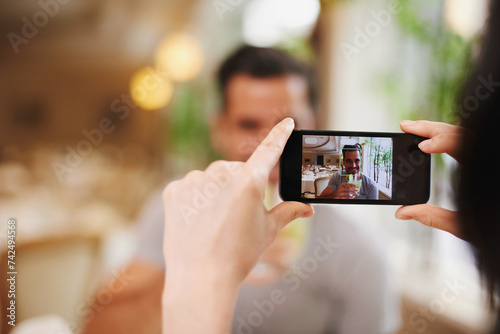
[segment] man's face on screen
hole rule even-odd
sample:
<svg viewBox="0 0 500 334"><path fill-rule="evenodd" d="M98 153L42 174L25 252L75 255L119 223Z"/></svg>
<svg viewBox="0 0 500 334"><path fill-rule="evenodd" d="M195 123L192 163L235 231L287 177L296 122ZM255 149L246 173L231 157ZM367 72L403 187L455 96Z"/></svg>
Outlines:
<svg viewBox="0 0 500 334"><path fill-rule="evenodd" d="M349 150L351 151L346 151L344 155L344 168L348 174L355 174L359 173L361 160L360 156L360 152L357 150Z"/></svg>
<svg viewBox="0 0 500 334"><path fill-rule="evenodd" d="M297 128L314 129L314 119L310 104L309 106L307 83L305 79L294 76L282 76L266 78L258 78L245 74L238 74L229 81L226 90L226 108L220 115L212 135L215 148L227 160L246 161L269 132L278 122L287 117L294 118ZM277 183L278 179L278 165L271 171L270 182Z"/></svg>

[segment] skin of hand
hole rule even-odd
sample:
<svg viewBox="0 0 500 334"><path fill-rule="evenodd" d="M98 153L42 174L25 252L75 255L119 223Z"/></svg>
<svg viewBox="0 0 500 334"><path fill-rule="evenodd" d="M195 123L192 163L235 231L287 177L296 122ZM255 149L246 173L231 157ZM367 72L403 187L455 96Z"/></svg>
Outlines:
<svg viewBox="0 0 500 334"><path fill-rule="evenodd" d="M357 189L355 184L351 183L341 183L337 189L335 190L330 189L332 188L327 187L322 193L320 197L324 198L343 199L354 199L357 195L358 197L359 190Z"/></svg>
<svg viewBox="0 0 500 334"><path fill-rule="evenodd" d="M400 127L404 132L430 138L419 143L419 148L426 153L446 153L454 158L459 162L463 160L460 154L460 144L464 133L464 129L458 126L438 122L422 121L401 121ZM460 238L460 234L456 212L428 204L419 204L421 205L403 206L398 209L395 214L397 219L407 220L414 219L428 226L448 232Z"/></svg>
<svg viewBox="0 0 500 334"><path fill-rule="evenodd" d="M339 185L339 187L333 193L335 194L333 198L342 199L353 199L358 195L359 191L356 187L356 185L352 183L343 183Z"/></svg>
<svg viewBox="0 0 500 334"><path fill-rule="evenodd" d="M264 207L263 200L269 175L276 164L290 134L294 127L294 122L290 117L278 123L246 162L232 162L220 161L212 163L204 172L198 171L191 172L181 180L170 183L164 191L163 198L165 209L164 253L167 271L163 296L163 333L229 333L238 289L263 252L274 240L279 231L287 224L296 218L313 216L314 210L310 205L296 202L283 202L269 211Z"/></svg>
<svg viewBox="0 0 500 334"><path fill-rule="evenodd" d="M246 277L244 284L256 285L263 284L268 284L273 282L279 278L287 270L288 270L295 259L295 255L298 247L297 242L288 238L278 238L262 253L258 261L261 265L265 264L267 266L265 270L261 272L252 271L251 274Z"/></svg>

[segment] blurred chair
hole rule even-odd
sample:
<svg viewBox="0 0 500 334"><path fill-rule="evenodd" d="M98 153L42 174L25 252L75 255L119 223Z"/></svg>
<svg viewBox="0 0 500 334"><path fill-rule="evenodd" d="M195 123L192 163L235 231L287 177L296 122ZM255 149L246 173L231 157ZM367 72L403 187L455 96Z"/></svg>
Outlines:
<svg viewBox="0 0 500 334"><path fill-rule="evenodd" d="M331 177L327 176L325 177L320 177L316 179L315 179L314 183L315 193L316 197L320 196L323 191L327 186Z"/></svg>
<svg viewBox="0 0 500 334"><path fill-rule="evenodd" d="M16 255L15 260L17 273L16 278L16 323L37 316L47 314L57 314L64 318L67 322L79 325L84 311L84 306L90 304L85 300L96 283L100 268L100 253L101 239L95 236L70 236L72 237L56 238L27 243L16 244ZM2 281L1 288L2 314L8 302L7 295L8 287L5 283L7 270L7 252L2 250L0 263L2 269L0 276ZM10 329L8 325L2 328L2 333L7 333ZM6 318L5 313L2 318Z"/></svg>
<svg viewBox="0 0 500 334"><path fill-rule="evenodd" d="M389 196L384 192L379 189L378 194L379 192L378 199L381 200L391 200L391 197Z"/></svg>

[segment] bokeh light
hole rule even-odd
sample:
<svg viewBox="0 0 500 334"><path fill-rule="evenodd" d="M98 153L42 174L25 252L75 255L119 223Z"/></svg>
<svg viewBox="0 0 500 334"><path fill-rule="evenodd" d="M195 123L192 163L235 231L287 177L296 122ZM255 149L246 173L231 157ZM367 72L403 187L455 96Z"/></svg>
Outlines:
<svg viewBox="0 0 500 334"><path fill-rule="evenodd" d="M466 0L445 0L445 19L448 26L456 33L464 38L470 38L476 34L485 24L488 1L486 0L478 0L474 1Z"/></svg>
<svg viewBox="0 0 500 334"><path fill-rule="evenodd" d="M165 38L159 45L155 54L155 60L159 70L167 72L168 77L172 80L182 82L190 80L198 76L202 69L204 61L203 52L202 48L198 40L194 37L188 34L182 33L176 33Z"/></svg>
<svg viewBox="0 0 500 334"><path fill-rule="evenodd" d="M132 75L130 82L130 93L133 101L142 108L148 110L157 110L167 105L171 98L173 91L173 86L169 79L161 75L156 71L150 67L146 67L139 70Z"/></svg>

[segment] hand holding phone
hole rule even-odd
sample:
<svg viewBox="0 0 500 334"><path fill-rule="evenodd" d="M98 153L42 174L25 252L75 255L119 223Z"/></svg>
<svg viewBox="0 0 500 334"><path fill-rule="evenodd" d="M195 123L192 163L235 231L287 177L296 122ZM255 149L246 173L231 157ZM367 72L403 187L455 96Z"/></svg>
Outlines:
<svg viewBox="0 0 500 334"><path fill-rule="evenodd" d="M447 153L459 162L462 160L460 146L464 136L464 129L458 126L439 122L421 121L401 121L401 128L404 132L427 137L430 137L418 146L426 153ZM458 216L456 212L428 204L420 204L422 205L403 206L396 211L396 218L404 220L414 219L425 225L448 232L460 238L462 238L458 224Z"/></svg>

